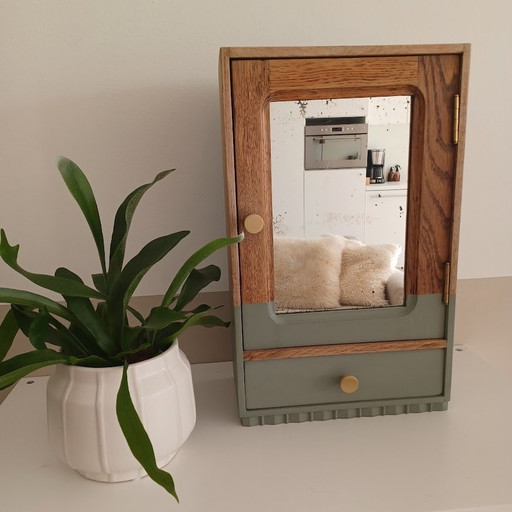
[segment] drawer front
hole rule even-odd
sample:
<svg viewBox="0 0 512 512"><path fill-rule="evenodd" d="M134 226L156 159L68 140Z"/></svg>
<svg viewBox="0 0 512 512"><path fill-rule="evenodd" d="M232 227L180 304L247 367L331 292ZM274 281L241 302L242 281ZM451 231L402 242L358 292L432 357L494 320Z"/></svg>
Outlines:
<svg viewBox="0 0 512 512"><path fill-rule="evenodd" d="M443 390L445 350L441 349L423 350L299 358L245 362L246 407L250 409L331 403L432 396L439 396ZM357 378L359 385L358 389L350 394L340 389L340 378L351 375Z"/></svg>

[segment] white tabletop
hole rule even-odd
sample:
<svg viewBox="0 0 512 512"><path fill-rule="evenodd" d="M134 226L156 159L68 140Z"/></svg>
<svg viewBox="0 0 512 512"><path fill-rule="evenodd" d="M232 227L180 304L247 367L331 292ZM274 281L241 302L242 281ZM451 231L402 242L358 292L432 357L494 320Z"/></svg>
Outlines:
<svg viewBox="0 0 512 512"><path fill-rule="evenodd" d="M455 351L452 401L448 411L428 413L259 427L241 427L236 414L232 368L230 363L193 365L197 404L197 424L190 438L167 468L173 473L181 502L180 506L159 487L147 478L127 483L110 484L88 481L56 460L48 448L45 413L45 378L24 379L0 407L0 507L1 511L40 512L167 511L198 512L379 511L406 512L451 510L512 511L512 381L489 366L469 350Z"/></svg>

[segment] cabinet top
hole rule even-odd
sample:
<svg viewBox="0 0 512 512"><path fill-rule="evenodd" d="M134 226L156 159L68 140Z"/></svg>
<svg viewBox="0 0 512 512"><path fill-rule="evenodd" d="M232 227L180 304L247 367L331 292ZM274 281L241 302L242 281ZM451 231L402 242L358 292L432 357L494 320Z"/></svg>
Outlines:
<svg viewBox="0 0 512 512"><path fill-rule="evenodd" d="M259 59L264 58L268 59L291 58L318 58L348 56L379 56L412 55L456 54L469 53L471 44L467 43L458 43L456 44L398 45L340 46L301 46L291 47L287 46L279 47L226 47L220 48L220 57L231 59Z"/></svg>

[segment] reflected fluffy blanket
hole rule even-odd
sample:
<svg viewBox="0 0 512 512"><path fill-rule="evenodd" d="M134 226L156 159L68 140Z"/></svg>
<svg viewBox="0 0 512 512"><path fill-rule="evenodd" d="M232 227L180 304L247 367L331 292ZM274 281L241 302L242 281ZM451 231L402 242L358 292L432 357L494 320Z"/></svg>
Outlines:
<svg viewBox="0 0 512 512"><path fill-rule="evenodd" d="M317 239L278 238L274 239L275 291L275 306L280 311L314 310L337 309L341 307L373 307L402 304L404 299L403 284L403 273L395 268L400 251L400 246L389 244L366 246L360 242L335 235L327 235Z"/></svg>
<svg viewBox="0 0 512 512"><path fill-rule="evenodd" d="M339 278L341 267L341 260L340 256L344 247L344 239L332 237L315 239L276 238L274 242L275 290L275 304L277 309L330 309L339 307Z"/></svg>
<svg viewBox="0 0 512 512"><path fill-rule="evenodd" d="M372 245L346 248L343 252L340 276L340 305L366 306L376 307L389 305L386 296L386 285L396 265L400 251L400 246L390 244Z"/></svg>

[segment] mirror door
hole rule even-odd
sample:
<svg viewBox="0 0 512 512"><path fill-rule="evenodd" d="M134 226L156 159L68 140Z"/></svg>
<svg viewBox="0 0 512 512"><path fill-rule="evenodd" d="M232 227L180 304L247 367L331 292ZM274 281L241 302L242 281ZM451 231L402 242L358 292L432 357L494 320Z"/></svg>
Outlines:
<svg viewBox="0 0 512 512"><path fill-rule="evenodd" d="M249 276L241 282L240 291L242 304L266 303L274 301L272 184L271 155L270 105L274 100L299 102L305 100L395 96L406 96L412 98L410 165L408 180L406 266L405 271L406 295L438 294L443 292L446 262L451 261L451 236L454 219L452 215L456 175L456 147L452 142L454 96L460 92L460 54L435 55L381 56L290 59L245 59L232 61L234 145L239 228L244 231L243 220L251 214L257 214L263 218L263 231L253 235L249 234L238 250L242 275Z"/></svg>
<svg viewBox="0 0 512 512"><path fill-rule="evenodd" d="M450 338L456 278L457 246L468 66L468 45L433 45L429 46L302 48L231 48L221 51L220 70L222 87L228 230L231 235L243 231L247 234L242 243L230 249L233 300L244 356L253 350L395 340L445 340ZM286 314L276 314L276 256L280 242L274 230L273 186L271 109L274 104L291 101L308 111L304 102L409 97L410 111L406 201L401 206L405 213L405 295L397 307L369 307L331 308L319 303L312 311L303 305ZM333 283L339 278L334 271L322 282ZM457 98L460 98L460 130L457 122ZM381 208L377 197L367 210ZM362 156L353 148L353 160ZM455 140L460 132L462 144ZM326 170L307 170L315 174ZM374 237L381 231L377 224ZM318 261L306 256L305 261Z"/></svg>

